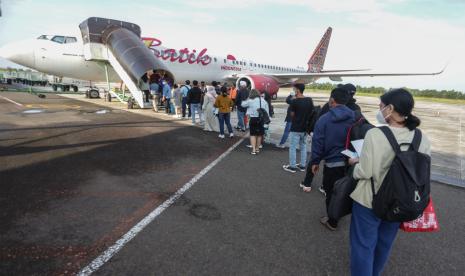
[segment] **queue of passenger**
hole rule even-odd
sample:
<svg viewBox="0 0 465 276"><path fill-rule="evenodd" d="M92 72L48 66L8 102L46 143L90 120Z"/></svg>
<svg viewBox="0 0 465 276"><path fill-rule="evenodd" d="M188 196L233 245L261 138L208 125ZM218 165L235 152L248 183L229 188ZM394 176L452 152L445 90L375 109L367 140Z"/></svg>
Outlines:
<svg viewBox="0 0 465 276"><path fill-rule="evenodd" d="M190 80L186 80L184 85L171 84L169 80L164 78L155 72L148 79L144 76L141 81L144 83L148 82L149 92L152 95L153 109L157 113L163 108L167 114L175 115L181 119L186 119L191 118L193 125L199 124L203 126L204 131L219 132L219 138L225 138L224 126L226 125L229 137L235 137L231 123L231 112L236 110L239 118L238 125L234 128L244 132L252 126L251 131L253 140L250 146L253 154L258 153L260 147L261 148L268 125L256 123L257 113L252 110L255 97L260 97L261 101L255 103L262 104L263 110L266 110L267 116L270 116L271 98L269 94L264 93L261 95L256 89L252 94L247 87L247 83L242 80L238 91L233 83L231 86L225 83L221 86L219 82L213 81L209 87L204 81L200 82L200 87L197 80L192 80L192 87Z"/></svg>
<svg viewBox="0 0 465 276"><path fill-rule="evenodd" d="M287 96L288 109L285 128L281 141L276 145L283 148L288 136L290 137L289 164L282 166L284 170L294 173L298 170L307 170L305 179L300 185L304 192L310 192L313 178L320 169L320 162L324 165L323 172L322 189L326 197L326 215L320 218L320 223L333 232L337 229L339 217L331 217L329 207L339 204L333 196L335 183L349 177L347 183L354 183L353 189L348 189L345 196L352 199L350 231L350 255L352 275L380 275L389 257L390 252L401 222L406 222L421 215L429 201L429 171L413 168L413 166L429 169L431 149L429 140L417 128L421 121L412 113L414 105L413 96L405 89L392 90L381 96L377 118L378 123L388 127L376 128L364 118L354 98L356 87L351 84L342 85L332 90L329 100L320 111L314 108L311 99L303 96L304 86L296 84L291 95ZM343 155L342 151L351 149L350 141L364 139L361 157L349 158ZM311 133L311 159L306 168L306 141L305 137ZM395 186L404 193L409 189L413 189L411 196L397 192L387 192ZM301 163L296 163L296 147L297 143L301 152ZM412 185L421 179L425 182L415 188L409 188L405 185ZM405 155L393 165L395 160L403 151L412 151ZM405 219L402 212L410 212L412 215L410 219ZM402 174L402 170L409 171L410 176ZM412 181L412 172L417 180Z"/></svg>
<svg viewBox="0 0 465 276"><path fill-rule="evenodd" d="M320 223L333 232L337 230L340 217L331 217L330 206L336 204L333 195L336 182L349 175L357 181L354 187L347 196L352 198L350 234L351 266L352 275L380 275L388 258L399 227L400 223L379 216L379 210L374 211L374 196L381 188L386 180L391 165L401 150L415 150L428 157L431 153L430 141L416 129L421 121L413 115L414 101L412 95L405 89L392 90L382 96L377 115L378 123L388 125L386 129L376 128L366 120L355 100L356 87L351 84L340 85L332 90L328 101L321 109L315 106L311 97L304 96L305 85L297 83L285 101L288 105L284 132L280 141L276 146L282 149L289 138L289 163L282 166L285 171L292 173L299 171L306 171L305 179L299 184L304 192L311 192L313 179L323 166L323 179L319 189L325 196L326 214L320 218ZM195 125L197 113L205 131L219 132L219 138L225 139L225 124L230 138L235 136L231 124L231 112L236 109L238 120L236 129L243 132L250 129L250 146L252 156L260 153L270 118L273 112L269 95L253 89L249 90L245 81L240 81L238 91L233 84L230 88L226 83L222 86L215 82L209 87L204 82L192 81L193 88L188 80L180 87L176 84L172 95L170 83L158 76L151 77L150 91L154 97L154 110L158 111L159 104L163 102L167 113L171 111L171 102L174 106L173 112L182 118L191 117ZM357 158L348 158L341 153L345 150L355 151L350 141L364 139L362 154ZM307 156L307 137L311 137L311 154L309 163ZM415 199L421 192L429 196L429 189L415 193ZM393 143L399 143L399 152L395 150ZM297 163L297 150L300 150L300 159ZM404 145L410 145L407 149Z"/></svg>

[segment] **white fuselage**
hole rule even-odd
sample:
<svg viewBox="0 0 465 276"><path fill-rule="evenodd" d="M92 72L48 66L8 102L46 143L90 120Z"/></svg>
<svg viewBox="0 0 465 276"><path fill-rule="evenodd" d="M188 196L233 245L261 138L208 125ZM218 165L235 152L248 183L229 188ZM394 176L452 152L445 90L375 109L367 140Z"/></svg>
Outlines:
<svg viewBox="0 0 465 276"><path fill-rule="evenodd" d="M105 65L104 61L84 60L83 45L81 41L67 44L61 44L48 40L40 39L36 39L8 45L1 49L2 56L18 64L49 74L62 77L67 77L98 82L106 82ZM184 49L184 59L175 59L176 55L179 56L183 49L177 50L166 48L160 45L155 46L143 41L153 51L155 56L162 61L173 75L176 83L183 83L187 80L195 80L207 82L229 80L240 76L252 74L273 74L297 72L305 72L303 69L289 68L256 63L249 60L233 60L225 57L213 56L207 54L201 55L205 58L200 61L196 56L197 52ZM109 65L109 82L119 82L121 80L117 73ZM189 57L189 60L183 61Z"/></svg>

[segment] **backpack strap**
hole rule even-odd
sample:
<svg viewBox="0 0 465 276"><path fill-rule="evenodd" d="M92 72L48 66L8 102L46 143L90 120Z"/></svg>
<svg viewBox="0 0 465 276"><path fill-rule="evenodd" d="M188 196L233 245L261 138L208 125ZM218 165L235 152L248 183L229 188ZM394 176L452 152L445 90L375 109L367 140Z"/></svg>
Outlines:
<svg viewBox="0 0 465 276"><path fill-rule="evenodd" d="M417 128L416 127L413 139L410 145L410 149L414 150L414 151L418 152L419 148L422 138L422 132Z"/></svg>
<svg viewBox="0 0 465 276"><path fill-rule="evenodd" d="M354 126L356 126L360 123L364 121L364 119L362 116L357 122L350 126L350 127L347 133L345 147L346 151L348 149L350 144L351 132Z"/></svg>
<svg viewBox="0 0 465 276"><path fill-rule="evenodd" d="M375 194L375 190L373 177L371 177L370 180L371 184L371 188L373 197L374 199Z"/></svg>
<svg viewBox="0 0 465 276"><path fill-rule="evenodd" d="M381 126L383 127L379 127L379 128L384 134L387 139L391 145L395 153L398 154L401 152L400 147L394 135L390 129L386 126Z"/></svg>

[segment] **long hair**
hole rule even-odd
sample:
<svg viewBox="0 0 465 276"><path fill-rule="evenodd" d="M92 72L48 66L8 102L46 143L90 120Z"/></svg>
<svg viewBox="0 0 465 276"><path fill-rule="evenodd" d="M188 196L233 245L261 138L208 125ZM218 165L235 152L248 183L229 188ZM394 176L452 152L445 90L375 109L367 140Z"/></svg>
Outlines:
<svg viewBox="0 0 465 276"><path fill-rule="evenodd" d="M254 89L253 88L250 92L249 97L250 99L254 99L261 96L260 95L260 94L258 90Z"/></svg>

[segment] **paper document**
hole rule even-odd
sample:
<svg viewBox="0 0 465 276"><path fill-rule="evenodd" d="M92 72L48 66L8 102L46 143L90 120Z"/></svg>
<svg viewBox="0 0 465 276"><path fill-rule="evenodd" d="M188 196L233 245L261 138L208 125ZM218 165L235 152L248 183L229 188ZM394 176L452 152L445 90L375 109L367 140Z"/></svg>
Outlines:
<svg viewBox="0 0 465 276"><path fill-rule="evenodd" d="M361 156L363 146L364 142L364 140L362 139L358 139L360 140L355 140L351 142L351 143L355 150L358 156Z"/></svg>
<svg viewBox="0 0 465 276"><path fill-rule="evenodd" d="M358 158L358 157L357 153L353 152L349 150L343 150L345 151L340 152L344 155L350 158Z"/></svg>

